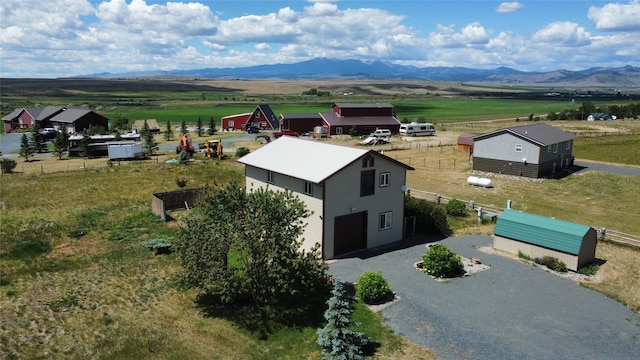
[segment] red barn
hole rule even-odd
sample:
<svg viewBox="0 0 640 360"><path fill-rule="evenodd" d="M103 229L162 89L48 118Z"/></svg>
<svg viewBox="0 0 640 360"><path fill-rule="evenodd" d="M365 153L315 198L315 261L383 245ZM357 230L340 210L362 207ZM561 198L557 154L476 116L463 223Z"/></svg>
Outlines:
<svg viewBox="0 0 640 360"><path fill-rule="evenodd" d="M222 129L227 131L234 130L243 130L246 128L246 124L249 118L251 117L252 113L242 113L244 114L239 114L222 117L221 122Z"/></svg>
<svg viewBox="0 0 640 360"><path fill-rule="evenodd" d="M400 123L394 115L392 105L383 103L371 103L359 104L336 103L332 105L332 112L328 113L320 113L323 120L323 125L327 127L329 135L333 135L350 134L352 127L358 135L368 134L379 128L389 129L393 133L397 133L400 127Z"/></svg>
<svg viewBox="0 0 640 360"><path fill-rule="evenodd" d="M248 126L253 126L262 130L275 130L279 128L279 121L276 117L275 114L268 104L259 104L253 112L226 116L222 118L222 130L246 130Z"/></svg>
<svg viewBox="0 0 640 360"><path fill-rule="evenodd" d="M280 123L282 129L288 129L297 132L301 134L313 132L315 127L323 125L323 120L321 114L280 114Z"/></svg>

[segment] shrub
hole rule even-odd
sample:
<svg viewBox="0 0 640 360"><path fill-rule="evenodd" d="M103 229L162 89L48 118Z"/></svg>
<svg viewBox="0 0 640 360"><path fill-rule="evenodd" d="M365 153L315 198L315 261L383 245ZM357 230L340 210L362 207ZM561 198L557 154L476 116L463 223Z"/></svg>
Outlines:
<svg viewBox="0 0 640 360"><path fill-rule="evenodd" d="M428 274L437 277L449 278L459 276L464 274L464 266L459 256L444 245L440 244L435 244L430 247L423 256L423 271Z"/></svg>
<svg viewBox="0 0 640 360"><path fill-rule="evenodd" d="M467 215L467 211L466 204L462 201L456 199L452 199L445 205L446 213L449 215L462 217Z"/></svg>
<svg viewBox="0 0 640 360"><path fill-rule="evenodd" d="M565 263L556 258L549 256L545 256L541 258L536 258L535 257L534 262L538 264L543 265L552 270L559 272L566 272L568 271Z"/></svg>
<svg viewBox="0 0 640 360"><path fill-rule="evenodd" d="M528 255L523 253L522 251L518 250L518 258L524 259L527 260L532 260L532 258Z"/></svg>
<svg viewBox="0 0 640 360"><path fill-rule="evenodd" d="M170 244L170 239L155 239L147 241L144 244L147 249L155 251L156 256L157 255L162 254L168 254L172 252L173 251L172 246L171 242Z"/></svg>
<svg viewBox="0 0 640 360"><path fill-rule="evenodd" d="M580 274L588 276L592 276L596 274L599 269L600 264L594 263L590 263L588 264L583 266L579 268L577 272Z"/></svg>
<svg viewBox="0 0 640 360"><path fill-rule="evenodd" d="M250 151L248 148L244 147L239 147L236 151L235 156L236 158L240 158L244 156L245 155L247 155Z"/></svg>
<svg viewBox="0 0 640 360"><path fill-rule="evenodd" d="M16 168L17 164L16 160L6 158L2 158L0 161L0 168L3 174L4 173L12 173L15 168Z"/></svg>
<svg viewBox="0 0 640 360"><path fill-rule="evenodd" d="M371 304L383 302L387 297L391 291L391 288L387 281L383 278L381 272L365 272L357 279L356 296L362 301L367 304Z"/></svg>
<svg viewBox="0 0 640 360"><path fill-rule="evenodd" d="M432 232L436 231L445 236L449 236L452 232L446 216L446 211L443 206L423 199L418 199L407 195L405 202L405 216L416 216L416 230L424 232Z"/></svg>

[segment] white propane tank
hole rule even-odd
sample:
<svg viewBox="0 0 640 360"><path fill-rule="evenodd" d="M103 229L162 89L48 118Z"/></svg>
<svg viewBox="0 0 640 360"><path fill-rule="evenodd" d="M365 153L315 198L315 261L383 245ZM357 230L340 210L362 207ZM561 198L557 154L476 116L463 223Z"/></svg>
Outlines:
<svg viewBox="0 0 640 360"><path fill-rule="evenodd" d="M467 181L469 185L479 186L489 188L487 187L492 187L492 180L487 178L483 178L478 176L472 176L468 177Z"/></svg>

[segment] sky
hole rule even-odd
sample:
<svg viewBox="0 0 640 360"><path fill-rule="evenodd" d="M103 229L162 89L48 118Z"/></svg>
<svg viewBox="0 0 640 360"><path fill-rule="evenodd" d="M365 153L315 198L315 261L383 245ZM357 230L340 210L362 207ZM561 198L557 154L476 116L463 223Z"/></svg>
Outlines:
<svg viewBox="0 0 640 360"><path fill-rule="evenodd" d="M370 0L366 1L286 0L175 0L1 0L0 5L0 78L56 78L107 72L118 73L137 71L243 67L266 64L291 63L322 57L339 59L380 60L392 63L422 67L443 66L490 69L504 66L523 71L582 70L594 67L640 66L640 0L629 0L620 2L581 0L488 1L484 0Z"/></svg>

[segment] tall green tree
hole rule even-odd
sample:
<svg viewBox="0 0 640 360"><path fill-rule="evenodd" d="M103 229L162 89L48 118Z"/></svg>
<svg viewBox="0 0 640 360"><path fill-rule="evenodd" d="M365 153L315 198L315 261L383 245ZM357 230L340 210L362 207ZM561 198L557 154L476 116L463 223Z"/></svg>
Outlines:
<svg viewBox="0 0 640 360"><path fill-rule="evenodd" d="M83 135L79 145L80 149L80 156L88 158L90 158L91 154L90 144L91 140L91 136L89 131L85 130L83 133Z"/></svg>
<svg viewBox="0 0 640 360"><path fill-rule="evenodd" d="M318 336L317 342L322 348L322 358L328 360L354 360L363 358L363 347L367 345L368 339L365 334L352 330L352 327L356 325L351 322L351 316L353 312L352 298L347 291L343 283L340 279L336 279L332 292L332 296L327 302L328 307L323 316L327 322L325 327L317 331Z"/></svg>
<svg viewBox="0 0 640 360"><path fill-rule="evenodd" d="M154 151L156 150L157 144L155 141L154 135L151 131L149 127L148 123L145 119L141 135L143 142L143 150L146 157L153 155Z"/></svg>
<svg viewBox="0 0 640 360"><path fill-rule="evenodd" d="M171 122L168 120L166 124L166 129L164 133L164 138L166 141L170 141L173 137L173 131L171 126Z"/></svg>
<svg viewBox="0 0 640 360"><path fill-rule="evenodd" d="M60 131L56 135L54 142L54 152L58 157L61 161L63 154L68 150L69 142L69 136L66 130L66 126L63 126Z"/></svg>
<svg viewBox="0 0 640 360"><path fill-rule="evenodd" d="M30 142L31 140L31 146L34 152L39 153L43 152L46 148L46 143L41 133L41 129L39 121L35 121L32 128Z"/></svg>
<svg viewBox="0 0 640 360"><path fill-rule="evenodd" d="M124 116L121 114L116 114L115 118L114 118L112 124L111 122L112 131L117 131L128 130L128 118Z"/></svg>
<svg viewBox="0 0 640 360"><path fill-rule="evenodd" d="M187 134L188 132L186 121L183 117L181 124L181 134Z"/></svg>
<svg viewBox="0 0 640 360"><path fill-rule="evenodd" d="M200 116L199 118L198 116L197 125L196 131L198 136L199 137L201 137L202 136L204 132L203 123Z"/></svg>
<svg viewBox="0 0 640 360"><path fill-rule="evenodd" d="M270 321L290 323L305 323L321 320L313 316L320 314L329 293L327 265L322 261L318 245L311 251L301 252L301 236L304 226L304 219L310 215L301 201L290 192L276 192L260 189L249 194L235 184L222 188L212 188L203 196L199 206L187 217L179 231L177 249L180 255L185 283L199 289L214 300L216 305L238 312L247 311L254 323L250 325L264 331Z"/></svg>
<svg viewBox="0 0 640 360"><path fill-rule="evenodd" d="M214 117L210 117L209 126L207 131L208 133L208 135L214 135L217 131L214 119L212 118Z"/></svg>
<svg viewBox="0 0 640 360"><path fill-rule="evenodd" d="M23 133L21 140L19 154L25 158L25 161L29 161L29 157L33 155L34 153L34 149L33 151L32 145L27 136L26 133Z"/></svg>

